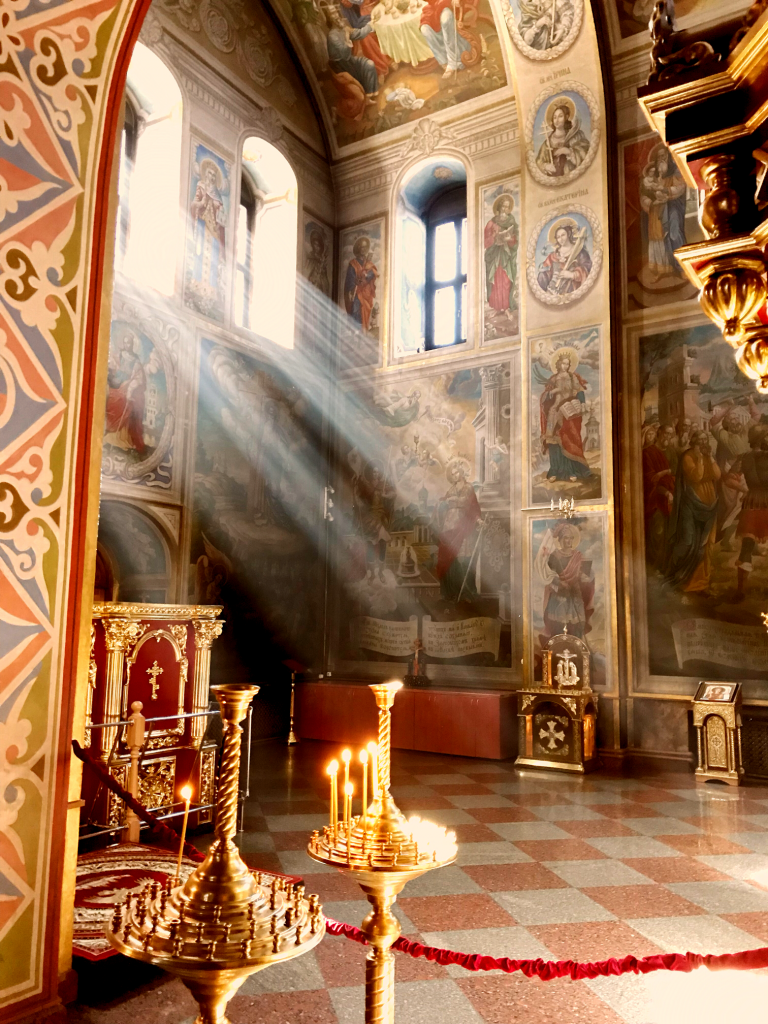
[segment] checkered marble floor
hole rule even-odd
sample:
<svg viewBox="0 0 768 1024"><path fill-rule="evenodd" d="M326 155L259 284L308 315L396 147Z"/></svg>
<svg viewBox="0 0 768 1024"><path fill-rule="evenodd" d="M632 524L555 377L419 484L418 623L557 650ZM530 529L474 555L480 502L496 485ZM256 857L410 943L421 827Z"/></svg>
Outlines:
<svg viewBox="0 0 768 1024"><path fill-rule="evenodd" d="M768 945L768 786L696 785L689 769L628 776L605 770L583 779L514 769L512 764L397 751L393 754L392 793L404 813L418 812L456 830L460 853L455 865L431 872L409 884L395 905L405 935L432 945L499 956L590 960L673 951L730 952ZM705 1024L746 1018L768 1003L768 973L698 972L544 983L516 975L470 973L458 967L445 968L397 955L396 1020L416 1024ZM309 892L319 892L327 915L358 925L368 909L358 887L341 873L315 864L304 853L309 832L326 821L327 780L322 767L339 751L321 743L304 743L290 751L276 744L256 747L241 850L249 864L303 875ZM360 1024L363 1019L363 946L328 935L314 952L250 977L230 1004L230 1018L239 1024ZM81 980L81 1002L70 1009L73 1023L114 1024L150 1016L168 1024L191 1023L195 1005L179 982L145 974L118 989L101 986L92 966ZM102 969L115 973L117 960Z"/></svg>

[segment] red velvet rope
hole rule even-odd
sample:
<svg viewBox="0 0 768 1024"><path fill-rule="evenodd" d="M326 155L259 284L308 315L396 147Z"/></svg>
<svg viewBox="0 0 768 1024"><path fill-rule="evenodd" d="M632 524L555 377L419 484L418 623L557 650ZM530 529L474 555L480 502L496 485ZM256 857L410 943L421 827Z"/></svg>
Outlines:
<svg viewBox="0 0 768 1024"><path fill-rule="evenodd" d="M639 958L630 955L620 959L612 958L603 961L583 963L571 960L563 961L545 961L541 959L525 959L495 958L483 955L462 953L423 945L400 936L391 947L415 958L422 957L445 966L454 964L471 971L486 971L499 970L509 974L520 971L528 977L537 977L545 981L566 977L576 980L590 979L602 976L615 976L628 973L645 974L660 970L690 972L703 965L711 970L748 970L768 967L768 946L732 954L668 953ZM329 934L341 936L363 944L368 942L360 928L327 918L326 929Z"/></svg>

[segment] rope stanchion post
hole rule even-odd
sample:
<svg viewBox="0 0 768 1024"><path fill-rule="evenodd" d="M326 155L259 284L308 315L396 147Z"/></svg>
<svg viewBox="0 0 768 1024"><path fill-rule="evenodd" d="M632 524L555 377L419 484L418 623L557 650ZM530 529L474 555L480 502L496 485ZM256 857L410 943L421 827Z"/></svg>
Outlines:
<svg viewBox="0 0 768 1024"><path fill-rule="evenodd" d="M321 831L313 832L308 848L309 855L315 860L349 872L362 889L371 905L370 911L362 923L362 930L352 929L371 947L366 960L365 985L365 1024L394 1024L394 958L392 950L400 938L400 924L392 912L393 905L406 883L433 868L452 863L457 855L455 835L433 824L413 819L407 822L390 795L391 731L390 712L401 682L393 681L371 686L378 708L378 747L372 765L373 802L358 816L353 816L346 801L343 828L334 820Z"/></svg>

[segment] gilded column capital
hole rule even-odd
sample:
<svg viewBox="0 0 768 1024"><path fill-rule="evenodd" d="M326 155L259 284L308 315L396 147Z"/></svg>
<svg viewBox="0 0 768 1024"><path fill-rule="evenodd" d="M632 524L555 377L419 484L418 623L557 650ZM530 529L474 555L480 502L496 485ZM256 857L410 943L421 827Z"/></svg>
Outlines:
<svg viewBox="0 0 768 1024"><path fill-rule="evenodd" d="M192 621L195 634L195 647L198 649L210 649L213 640L220 636L223 628L224 622L221 620L198 620L196 619Z"/></svg>
<svg viewBox="0 0 768 1024"><path fill-rule="evenodd" d="M124 652L133 646L148 628L148 624L126 619L103 619L107 651L113 652Z"/></svg>

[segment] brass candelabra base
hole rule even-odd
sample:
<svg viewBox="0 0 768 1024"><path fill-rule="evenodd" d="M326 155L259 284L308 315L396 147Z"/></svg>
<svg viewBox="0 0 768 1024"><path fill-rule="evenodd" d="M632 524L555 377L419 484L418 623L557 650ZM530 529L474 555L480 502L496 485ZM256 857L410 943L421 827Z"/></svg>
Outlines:
<svg viewBox="0 0 768 1024"><path fill-rule="evenodd" d="M317 896L304 897L304 887L273 876L271 881L247 868L232 840L236 827L240 750L241 722L258 687L233 685L213 687L221 705L224 735L216 815L216 837L204 862L191 874L183 886L153 882L142 893L117 905L105 932L111 944L124 955L157 965L180 977L197 1001L201 1011L196 1024L227 1024L226 1005L246 977L272 964L303 954L321 942L326 926Z"/></svg>

